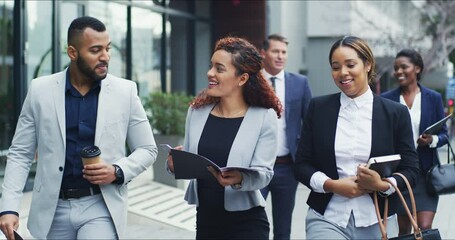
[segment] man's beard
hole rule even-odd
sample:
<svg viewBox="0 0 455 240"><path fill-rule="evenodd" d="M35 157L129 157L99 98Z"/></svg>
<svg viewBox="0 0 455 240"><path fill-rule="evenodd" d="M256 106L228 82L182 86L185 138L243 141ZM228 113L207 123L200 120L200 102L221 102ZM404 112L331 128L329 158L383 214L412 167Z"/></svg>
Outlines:
<svg viewBox="0 0 455 240"><path fill-rule="evenodd" d="M102 75L98 75L95 71L96 70L91 69L89 65L87 63L81 56L79 53L79 57L78 57L76 62L77 66L81 73L88 77L88 78L98 81L96 80L101 80L105 78L107 74L107 70L106 73ZM106 67L108 66L107 62L106 64L105 62Z"/></svg>

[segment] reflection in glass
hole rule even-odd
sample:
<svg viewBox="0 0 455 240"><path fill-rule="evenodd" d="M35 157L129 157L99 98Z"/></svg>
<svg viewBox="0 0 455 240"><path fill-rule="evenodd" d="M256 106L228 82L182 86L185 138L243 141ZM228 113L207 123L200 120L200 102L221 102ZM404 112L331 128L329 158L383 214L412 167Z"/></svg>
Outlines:
<svg viewBox="0 0 455 240"><path fill-rule="evenodd" d="M60 12L60 25L59 23L60 31L61 53L61 70L62 70L68 66L70 62L70 60L66 52L67 46L67 32L70 24L74 19L78 17L79 12L80 4L68 2L64 1L66 2L62 2Z"/></svg>
<svg viewBox="0 0 455 240"><path fill-rule="evenodd" d="M0 177L3 177L4 164L6 160L5 156L13 135L14 121L14 103L13 88L14 84L13 79L13 7L10 1L1 0L0 3L0 75Z"/></svg>
<svg viewBox="0 0 455 240"><path fill-rule="evenodd" d="M111 40L111 45L109 67L109 73L119 77L126 78L126 55L125 53L126 49L127 13L127 8L125 5L103 1L89 1L85 4L87 11L87 15L96 17L105 24Z"/></svg>
<svg viewBox="0 0 455 240"><path fill-rule="evenodd" d="M29 54L28 55L26 61L28 65L28 81L40 76L48 75L52 74L52 53L51 55L52 48L51 43L52 45L52 1L45 0L41 1L27 1L27 7L26 12L27 16L28 36L28 45L27 49Z"/></svg>
<svg viewBox="0 0 455 240"><path fill-rule="evenodd" d="M188 62L187 64L189 43L190 41L187 29L188 30L190 26L189 24L190 20L182 18L171 16L169 20L171 27L166 30L169 30L167 48L168 46L168 58L170 61L170 67L171 68L167 67L167 72L171 73L171 80L172 84L171 88L173 92L186 92L187 88L188 78Z"/></svg>
<svg viewBox="0 0 455 240"><path fill-rule="evenodd" d="M137 82L139 87L139 95L142 97L148 96L150 92L160 91L161 87L160 76L161 43L162 23L162 18L160 14L154 13L149 10L137 8L132 8L132 61L133 73L132 80Z"/></svg>

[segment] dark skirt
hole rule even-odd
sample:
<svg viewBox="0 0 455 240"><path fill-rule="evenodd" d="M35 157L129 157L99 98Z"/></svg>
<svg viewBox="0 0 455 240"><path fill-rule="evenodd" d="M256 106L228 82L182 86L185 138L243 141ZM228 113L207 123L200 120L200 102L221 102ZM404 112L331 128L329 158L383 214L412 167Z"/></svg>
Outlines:
<svg viewBox="0 0 455 240"><path fill-rule="evenodd" d="M439 196L431 193L427 191L426 186L426 179L425 181L426 176L421 173L419 176L416 186L413 189L417 212L424 211L429 211L436 212L439 199ZM407 215L402 205L401 200L397 197L393 197L390 203L390 207L395 210L398 215ZM403 195L406 200L411 212L411 205L408 191L403 191Z"/></svg>
<svg viewBox="0 0 455 240"><path fill-rule="evenodd" d="M224 211L214 211L214 209L206 209L198 207L197 209L196 232L196 239L265 239L263 240L269 239L269 230L270 232L269 224L265 210L263 207L255 207L251 209L243 211L235 211L231 212L223 210Z"/></svg>

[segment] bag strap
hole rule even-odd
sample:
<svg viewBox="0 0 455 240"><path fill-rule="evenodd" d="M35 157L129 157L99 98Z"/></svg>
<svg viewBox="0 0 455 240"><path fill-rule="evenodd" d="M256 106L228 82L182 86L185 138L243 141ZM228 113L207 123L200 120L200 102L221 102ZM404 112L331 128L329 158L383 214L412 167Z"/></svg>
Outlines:
<svg viewBox="0 0 455 240"><path fill-rule="evenodd" d="M452 154L452 158L455 158L455 155L452 147L450 143L450 139L447 134L446 136L445 134L445 136L447 139L447 145L448 149L447 154L447 163L450 164L450 153ZM441 165L439 159L438 157L438 164Z"/></svg>
<svg viewBox="0 0 455 240"><path fill-rule="evenodd" d="M422 235L420 230L417 224L417 218L415 201L412 189L407 179L403 174L399 173L395 173L392 175L397 175L401 177L404 181L406 185L409 192L411 203L412 211L412 215L401 192L398 187L394 185L392 181L384 177L383 180L388 182L392 186L396 189L395 190L399 197L408 216L412 226L414 230L414 235L415 239L422 239ZM378 194L376 191L373 196L376 214L378 219L378 225L379 225L382 237L382 240L388 239L387 234L386 226L387 222L388 208L388 198L385 199L384 216L381 220L381 215L379 210L378 199Z"/></svg>

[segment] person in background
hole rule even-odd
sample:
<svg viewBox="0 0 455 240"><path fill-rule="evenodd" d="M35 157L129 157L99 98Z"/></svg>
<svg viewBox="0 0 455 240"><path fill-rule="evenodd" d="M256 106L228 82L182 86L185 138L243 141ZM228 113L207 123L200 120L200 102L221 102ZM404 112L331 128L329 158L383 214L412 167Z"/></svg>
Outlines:
<svg viewBox="0 0 455 240"><path fill-rule="evenodd" d="M245 39L234 37L226 37L217 41L211 60L211 66L207 73L208 81L208 87L195 97L188 111L185 129L184 146L177 148L201 155L211 160L221 167L228 166L237 166L253 168L256 172L242 172L235 170L224 172L217 172L210 168L214 177L209 179L194 179L190 182L185 197L189 204L197 204L196 239L268 239L270 230L265 208L265 201L259 191L272 180L277 142L277 115L279 118L282 110L279 100L261 73L262 59L256 48ZM167 165L170 171L174 173L174 166L172 156L168 155Z"/></svg>
<svg viewBox="0 0 455 240"><path fill-rule="evenodd" d="M381 94L384 97L400 103L406 106L410 113L412 126L414 143L418 153L420 168L420 172L416 187L413 190L416 203L418 226L423 230L432 228L432 224L437 208L439 198L437 194L430 193L426 188L426 174L430 168L438 163L438 155L437 148L447 144L448 139L446 126L436 135L429 135L423 133L425 129L441 119L445 116L443 103L441 94L424 86L419 83L424 67L423 61L421 55L416 51L412 49L403 49L396 54L394 65L394 74L400 87ZM392 207L397 207L399 230L399 235L407 234L411 232L411 224L402 205L398 201L390 203ZM406 190L403 194L410 205L409 194Z"/></svg>
<svg viewBox="0 0 455 240"><path fill-rule="evenodd" d="M369 86L375 79L375 60L371 49L364 40L353 36L346 36L336 41L330 49L329 60L334 83L342 92L313 98L310 103L304 123L296 157L296 178L311 190L307 202L309 209L306 218L306 239L381 239L381 234L371 193L377 191L386 196L394 193L395 189L374 170L366 168L367 161L372 157L400 154L401 159L396 171L403 174L413 187L416 183L419 169L417 155L412 139L411 120L406 107L390 100L374 95ZM397 216L389 210L387 232L390 237L398 235ZM393 176L388 178L401 190L407 188L402 178ZM380 208L383 208L384 198L379 197Z"/></svg>
<svg viewBox="0 0 455 240"><path fill-rule="evenodd" d="M125 229L127 217L127 183L142 172L153 163L157 154L157 149L149 122L137 93L137 87L134 82L108 74L111 44L110 38L104 24L95 18L86 16L74 19L68 28L68 43L67 54L71 61L68 68L61 72L32 80L20 114L15 134L8 152L0 209L0 228L8 239L14 239L13 230L18 228L20 202L25 183L37 152L36 173L28 222L28 230L36 239L120 239ZM101 162L83 166L79 153L82 148L91 145L97 145L101 151ZM125 142L132 153L126 156Z"/></svg>
<svg viewBox="0 0 455 240"><path fill-rule="evenodd" d="M276 94L282 103L284 111L283 115L278 121L278 146L274 168L274 175L269 185L260 190L266 200L270 191L272 199L273 231L273 239L290 239L291 229L292 215L295 203L295 199L298 182L295 178L294 173L294 161L300 136L301 129L308 105L312 96L307 77L302 75L286 72L284 69L287 59L287 48L288 42L286 38L277 34L271 34L264 42L261 52L263 59L263 68L262 72L264 76L274 88Z"/></svg>

